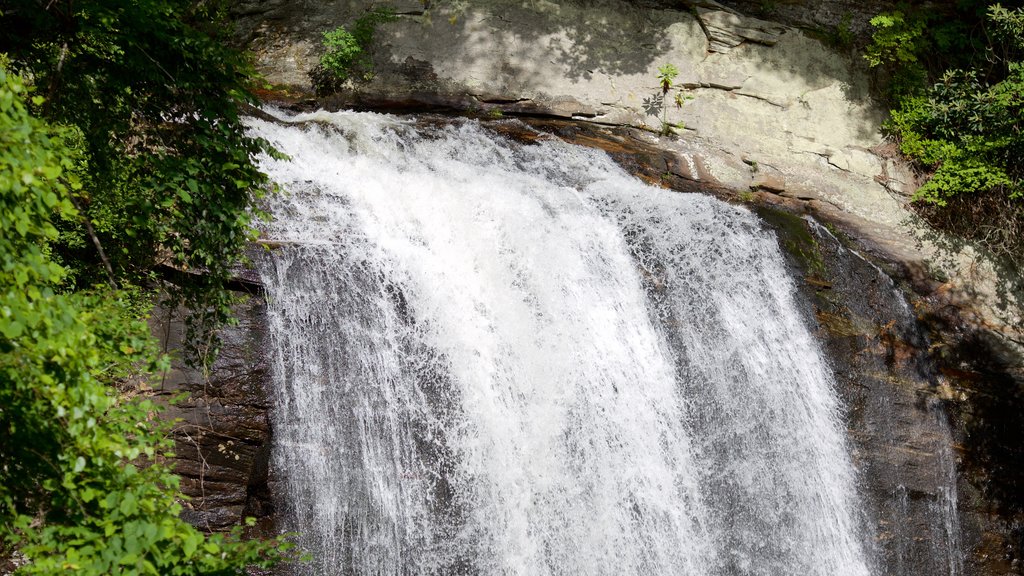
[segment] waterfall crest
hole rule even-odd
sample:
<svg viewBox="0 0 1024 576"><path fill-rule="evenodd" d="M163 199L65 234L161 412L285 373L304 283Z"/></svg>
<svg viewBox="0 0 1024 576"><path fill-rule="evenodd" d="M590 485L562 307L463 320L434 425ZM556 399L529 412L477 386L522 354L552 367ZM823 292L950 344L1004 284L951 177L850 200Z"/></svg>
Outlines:
<svg viewBox="0 0 1024 576"><path fill-rule="evenodd" d="M274 464L286 495L286 517L316 559L308 570L323 574L642 575L869 575L871 563L830 369L799 315L778 243L750 212L713 199L652 188L629 176L601 152L554 141L517 145L469 121L425 128L408 119L373 114L317 112L270 122L252 119L249 127L292 159L263 159L262 166L287 192L270 198L264 237L276 246L256 262L268 293L276 408Z"/></svg>

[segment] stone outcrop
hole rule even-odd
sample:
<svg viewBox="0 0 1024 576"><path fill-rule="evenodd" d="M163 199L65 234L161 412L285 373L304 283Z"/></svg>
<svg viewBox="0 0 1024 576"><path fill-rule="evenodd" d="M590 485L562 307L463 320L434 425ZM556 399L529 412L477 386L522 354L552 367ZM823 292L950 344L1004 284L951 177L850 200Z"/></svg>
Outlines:
<svg viewBox="0 0 1024 576"><path fill-rule="evenodd" d="M854 459L859 473L860 491L865 502L865 515L882 568L880 574L1003 574L1013 553L970 482L957 449L958 443L942 397L950 383L938 373L928 349L932 343L903 294L888 274L827 228L780 213L761 210L762 217L777 231L796 271L810 321L833 363ZM986 537L1000 541L998 554L991 554ZM926 301L914 300L913 305L927 307Z"/></svg>
<svg viewBox="0 0 1024 576"><path fill-rule="evenodd" d="M363 0L328 0L311 9L292 0L239 1L235 6L239 40L255 52L258 68L275 87L265 97L296 105L402 111L441 110L472 114L558 118L675 133L673 147L683 151L679 163L702 165L702 183L738 190L766 190L786 197L817 202L819 211L857 230L860 241L889 258L923 269L937 252L930 233L906 206L916 184L912 171L898 161L879 131L886 111L871 98L869 70L858 54L837 52L819 41L823 30L867 34L869 16L893 6L887 1L764 2L697 0L630 2L623 0L537 0L522 3L497 0L438 1L400 0L390 3L399 18L379 26L373 52L373 79L354 83L327 97L316 100L309 76L322 52L321 33L350 23L375 5ZM958 291L969 293L981 322L1007 333L1024 324L1018 316L998 311L993 268L976 254L966 250L944 269ZM662 95L657 81L658 67L671 63L680 70L675 82L689 98L680 108Z"/></svg>
<svg viewBox="0 0 1024 576"><path fill-rule="evenodd" d="M374 52L374 76L312 105L404 110L445 109L489 115L545 116L662 131L664 121L688 154L706 168L704 181L738 190L762 187L791 197L812 198L835 208L835 215L863 228L874 243L902 260L922 260L910 237L903 185L891 177L900 170L872 152L883 142L879 130L885 112L870 98L868 73L861 58L838 54L797 29L756 18L710 0L649 5L611 0L513 3L491 0L438 4L426 12L417 0L392 3L400 17L379 27ZM365 1L333 0L310 10L284 0L237 4L240 39L257 54L257 66L278 89L268 97L290 94L293 99L314 101L309 74L321 55L320 33L350 23L369 8ZM680 108L662 99L657 80L658 67L670 63L679 69L675 83L691 98Z"/></svg>
<svg viewBox="0 0 1024 576"><path fill-rule="evenodd" d="M715 2L694 2L695 13L707 37L709 52L727 53L733 48L747 42L751 42L770 46L775 45L786 31L786 27L776 23L749 17Z"/></svg>
<svg viewBox="0 0 1024 576"><path fill-rule="evenodd" d="M1023 317L1000 309L996 275L990 263L967 248L952 258L936 258L943 243L906 205L918 182L880 133L886 110L871 98L869 70L858 54L838 52L819 41L823 30L845 29L864 37L870 16L894 6L886 0L764 3L744 0L647 0L533 0L525 3L496 0L436 1L400 0L390 3L399 18L379 26L373 50L374 74L370 81L350 83L339 92L316 99L309 77L322 52L321 33L349 23L375 6L364 0L328 0L311 9L292 0L239 1L235 6L240 41L256 53L257 66L275 86L265 98L294 106L367 109L402 112L445 111L488 117L505 116L556 118L674 135L659 142L679 156L673 163L710 188L725 188L746 194L751 189L813 204L817 213L850 229L868 251L902 263L923 276L930 267L941 266L959 305L969 305L969 315L1021 351ZM671 63L680 71L674 82L689 98L680 108L662 95L657 79L658 67ZM937 11L952 3L944 0L931 5Z"/></svg>
<svg viewBox="0 0 1024 576"><path fill-rule="evenodd" d="M183 399L173 404L165 413L165 417L176 420L172 431L175 444L174 470L180 475L182 492L191 499L185 502L184 519L202 529L216 531L239 525L243 518L252 517L266 525L274 512L269 483L270 434L269 401L267 394L268 368L263 345L265 301L258 294L234 309L240 323L220 330L224 348L208 371L190 367L182 357L182 340L185 329L181 310L158 309L150 323L164 350L172 351L172 366L155 391L166 398L183 395Z"/></svg>
<svg viewBox="0 0 1024 576"><path fill-rule="evenodd" d="M976 331L963 330L962 318L985 294L964 295L963 285L985 286L975 278L944 284L932 281L917 239L921 232L905 204L916 183L913 172L893 158L879 131L884 112L870 97L868 72L859 58L836 53L804 31L842 27L863 35L868 17L887 7L885 2L716 2L534 1L517 3L488 0L437 4L426 11L418 0L391 2L400 17L380 27L374 50L374 78L318 100L308 76L321 54L320 34L366 13L368 1L330 0L311 6L290 0L239 1L235 6L240 40L256 52L258 67L275 86L265 97L290 106L356 107L397 111L441 111L527 119L542 132L603 149L645 180L679 189L698 189L800 213L810 212L850 233L857 242L839 241L830 232L776 217L774 224L803 278L808 314L836 362L853 445L881 554L896 573L927 574L956 571L934 554L952 530L943 523L954 517L962 530L966 574L1011 574L1021 569L1011 525L1023 517L1012 445L1020 423L995 406L1024 386L1012 363L975 354ZM226 339L239 350L227 353L209 377L182 367L168 378L167 389L193 392L193 398L175 410L187 420L178 432L184 486L192 496L190 520L217 530L245 516L271 513L267 472L268 408L260 386L267 369L252 352L258 349L260 306L251 300L241 323ZM662 107L656 69L669 62L680 70L675 82L693 98L680 107ZM900 308L901 293L871 261L897 263L886 270L923 295L908 309ZM539 137L501 120L490 124L521 140ZM1000 327L990 312L983 310L976 323ZM1006 342L981 345L986 355ZM951 480L958 488L955 501L947 490ZM671 135L661 137L663 113ZM951 505L959 515L942 514Z"/></svg>

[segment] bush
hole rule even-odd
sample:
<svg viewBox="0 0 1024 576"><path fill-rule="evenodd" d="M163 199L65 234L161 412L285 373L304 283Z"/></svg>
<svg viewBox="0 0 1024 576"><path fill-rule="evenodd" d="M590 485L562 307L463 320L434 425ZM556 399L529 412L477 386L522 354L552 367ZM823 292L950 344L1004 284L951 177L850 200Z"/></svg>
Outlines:
<svg viewBox="0 0 1024 576"><path fill-rule="evenodd" d="M370 12L355 20L350 31L344 26L323 33L323 46L325 50L319 61L319 65L310 72L311 78L318 93L328 93L336 90L348 79L368 80L372 78L372 56L370 51L377 26L394 20L398 17L389 9L379 9Z"/></svg>
<svg viewBox="0 0 1024 576"><path fill-rule="evenodd" d="M926 70L917 57L929 44L928 39L925 35L926 23L923 18L907 17L901 10L879 14L869 21L876 29L864 55L871 67L885 67L899 71L894 76L890 91L895 96L912 93L926 80Z"/></svg>
<svg viewBox="0 0 1024 576"><path fill-rule="evenodd" d="M1024 269L1024 237L1016 232L1024 229L1024 84L1024 9L1009 10L997 4L988 7L978 25L984 27L986 43L978 44L971 38L957 38L953 30L964 30L965 22L958 21L954 28L925 26L926 17L890 13L871 20L877 29L866 56L872 66L890 66L897 78L894 109L885 127L899 143L900 149L928 178L913 196L921 214L936 226L975 244L1002 265L1004 293L1022 303L1020 271Z"/></svg>
<svg viewBox="0 0 1024 576"><path fill-rule="evenodd" d="M228 320L230 297L224 286L253 232L254 202L269 184L254 162L260 153L275 154L266 142L246 136L239 107L255 101L248 89L255 76L245 56L228 48L218 3L187 0L6 1L0 29L0 544L0 552L19 551L28 561L21 574L245 574L248 565L268 566L285 558L282 542L243 542L240 529L228 535L205 535L180 519L178 479L165 464L171 446L156 406L145 398L143 382L167 364L154 348L145 319L154 299L154 270L160 263L202 272L193 284L175 289L180 300L197 312L190 339L208 362L217 347L211 331Z"/></svg>
<svg viewBox="0 0 1024 576"><path fill-rule="evenodd" d="M30 561L19 572L30 574L243 574L248 565L269 566L283 559L287 544L242 541L238 530L230 535L206 536L179 518L178 479L163 462L171 447L166 424L155 420L158 408L149 400L135 401L121 395L117 386L168 366L157 352L140 312L149 302L132 288L61 291L67 270L49 257L59 234L52 221L55 213L69 218L79 215L68 197L80 184L75 174L75 158L52 127L29 113L26 99L30 93L19 77L0 67L0 226L5 232L0 238L0 447L0 542L23 553Z"/></svg>

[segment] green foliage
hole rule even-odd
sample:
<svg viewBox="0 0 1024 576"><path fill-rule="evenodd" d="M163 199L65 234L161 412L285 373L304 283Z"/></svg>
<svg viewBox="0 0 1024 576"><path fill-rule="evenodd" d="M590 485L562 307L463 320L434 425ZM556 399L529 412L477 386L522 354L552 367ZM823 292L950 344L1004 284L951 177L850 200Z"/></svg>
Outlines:
<svg viewBox="0 0 1024 576"><path fill-rule="evenodd" d="M864 56L871 67L882 67L899 71L894 75L890 91L895 96L914 93L925 79L927 72L917 56L930 44L924 34L928 23L922 18L914 17L908 18L901 10L881 14L871 19L870 23L876 28L870 44L865 50Z"/></svg>
<svg viewBox="0 0 1024 576"><path fill-rule="evenodd" d="M324 93L335 90L345 81L354 76L365 81L372 78L372 60L370 51L377 26L398 18L391 9L378 9L367 13L354 21L350 30L343 26L323 33L323 46L326 52L320 57L319 66L311 74L315 86L318 92Z"/></svg>
<svg viewBox="0 0 1024 576"><path fill-rule="evenodd" d="M358 58L365 57L364 47L360 45L355 36L343 27L323 33L323 45L326 50L320 59L320 64L329 72L333 73L335 77L341 80L347 79Z"/></svg>
<svg viewBox="0 0 1024 576"><path fill-rule="evenodd" d="M667 103L670 91L675 88L674 81L680 72L673 64L669 63L658 68L657 80L662 93L651 99L654 104L654 112L650 115L655 115L660 107L661 117L662 133L668 135L673 127L684 128L681 123L673 125L667 121ZM685 93L682 88L678 88L676 93L672 100L677 108L681 109L686 101L692 99L691 95Z"/></svg>
<svg viewBox="0 0 1024 576"><path fill-rule="evenodd" d="M1024 98L1024 67L1019 63L1013 63L1005 79L992 85L984 85L973 71L950 71L923 96L906 99L886 126L899 137L902 153L933 170L932 177L917 191L916 199L944 206L948 199L958 194L980 192L995 192L1017 200L1024 196L1024 172L1017 161L1024 153Z"/></svg>
<svg viewBox="0 0 1024 576"><path fill-rule="evenodd" d="M921 18L908 18L902 11L893 11L877 15L870 20L871 25L877 29L872 36L872 43L866 48L864 56L872 67L890 63L911 64L918 62L917 54L925 44L924 32L926 27L926 21Z"/></svg>
<svg viewBox="0 0 1024 576"><path fill-rule="evenodd" d="M189 339L204 360L217 350L212 330L229 319L230 295L223 287L251 234L255 200L269 184L255 166L256 155L273 152L265 142L245 136L238 107L255 101L247 89L254 76L248 61L226 46L218 5L187 0L52 0L9 0L0 18L0 245L0 550L16 548L30 559L22 573L131 574L243 574L247 565L267 566L282 559L282 543L242 542L239 533L207 537L179 519L178 481L164 463L171 446L152 402L128 398L152 372L167 366L154 349L144 317L153 300L152 292L134 287L151 283L159 263L202 272L191 285L171 288L173 297L196 311Z"/></svg>
<svg viewBox="0 0 1024 576"><path fill-rule="evenodd" d="M147 400L129 400L115 386L167 367L156 351L138 311L147 301L136 289L61 291L67 269L52 260L51 253L60 236L53 217L73 218L79 215L69 198L81 188L76 156L58 131L29 112L30 91L19 78L0 66L0 225L5 232L0 238L0 447L0 539L27 556L30 562L19 571L26 574L243 574L247 565L269 566L283 558L287 544L242 541L239 534L206 536L179 518L181 507L176 501L179 480L162 462L171 447L166 426L154 421L158 408ZM30 97L36 107L45 103L40 96Z"/></svg>
<svg viewBox="0 0 1024 576"><path fill-rule="evenodd" d="M665 64L659 68L657 77L663 94L667 94L672 89L674 80L678 75L678 69L672 64Z"/></svg>
<svg viewBox="0 0 1024 576"><path fill-rule="evenodd" d="M917 192L916 199L942 206L954 195L991 191L1017 200L1024 196L1024 171L1019 162L1024 153L1024 62L1003 60L985 75L978 69L947 70L938 81L920 95L904 97L886 127L899 138L902 152L931 170L933 175ZM1024 9L1009 11L995 4L988 13L997 43L990 47L989 54L1020 55L1024 43Z"/></svg>
<svg viewBox="0 0 1024 576"><path fill-rule="evenodd" d="M226 45L226 28L220 24L218 3L194 3L189 0L144 0L129 3L115 0L54 1L12 0L6 3L0 34L0 52L7 52L12 68L23 72L45 99L37 110L50 121L74 159L74 171L80 184L68 198L79 208L77 216L57 219L60 240L53 245L54 259L69 268L69 290L102 281L112 285L145 282L158 262L204 273L195 284L175 289L175 295L199 313L191 319L191 339L205 358L218 348L212 329L229 319L229 294L221 288L251 235L255 200L269 184L253 162L257 155L272 152L265 142L247 137L239 118L239 105L255 102L248 89L254 74L249 61Z"/></svg>
<svg viewBox="0 0 1024 576"><path fill-rule="evenodd" d="M998 57L1004 60L1014 59L1014 53L1018 59L1024 50L1024 17L1022 17L1022 9L1010 10L997 3L988 7L987 16L990 24L989 28L990 32L1003 47Z"/></svg>
<svg viewBox="0 0 1024 576"><path fill-rule="evenodd" d="M1024 7L1011 10L996 4L983 8L966 1L963 16L950 23L941 23L931 14L884 13L871 21L878 29L866 56L872 65L889 67L897 79L893 93L895 105L886 128L898 140L901 151L929 177L914 195L923 215L939 228L976 244L1002 264L1007 280L1000 288L1008 292L1021 291L1019 270L1024 267L1024 179L1024 33Z"/></svg>

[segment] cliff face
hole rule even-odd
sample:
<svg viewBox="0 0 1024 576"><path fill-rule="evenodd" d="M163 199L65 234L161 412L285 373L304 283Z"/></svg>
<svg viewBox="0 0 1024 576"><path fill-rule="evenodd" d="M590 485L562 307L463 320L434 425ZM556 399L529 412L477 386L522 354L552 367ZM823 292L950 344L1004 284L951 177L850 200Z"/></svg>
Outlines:
<svg viewBox="0 0 1024 576"><path fill-rule="evenodd" d="M468 3L442 4L425 13L420 2L397 2L398 20L379 26L373 57L373 76L319 102L331 108L348 105L413 109L434 106L494 115L538 115L662 131L663 122L679 136L677 153L688 178L740 190L753 187L815 202L867 230L875 242L907 260L921 259L908 245L902 192L909 190L911 176L902 166L872 152L882 141L879 129L884 113L870 98L868 74L860 58L831 51L799 29L761 19L712 2L642 4L616 1L512 2L477 0ZM237 5L240 34L257 56L258 68L280 89L303 96L312 92L309 76L321 53L320 34L351 22L368 9L367 3L352 1L323 2L314 10L281 0ZM680 71L674 83L685 89L682 108L672 103L674 91L664 100L657 81L658 67L671 63Z"/></svg>
<svg viewBox="0 0 1024 576"><path fill-rule="evenodd" d="M859 58L835 53L806 31L865 30L866 18L887 7L888 2L677 2L561 1L442 3L426 12L419 1L394 2L399 20L381 25L373 53L374 77L317 101L308 77L320 54L320 33L351 22L369 8L369 2L340 0L312 3L274 0L235 4L239 36L256 53L258 67L276 87L266 98L291 106L357 107L405 111L443 110L488 117L517 115L567 139L602 147L638 175L679 188L742 192L759 204L777 204L792 212L811 212L851 234L841 242L828 231L770 210L763 214L790 253L795 272L801 276L805 310L835 362L854 451L885 574L1018 574L1021 518L1019 464L1021 374L996 333L964 328L960 308L963 286L978 286L976 278L940 285L927 279L925 257L905 203L914 183L909 170L887 156L878 128L885 112L870 98L870 79ZM255 297L239 311L242 323L225 331L225 353L208 375L180 367L165 381L165 391L188 391L192 396L172 413L185 419L177 431L183 487L192 498L188 515L195 524L216 530L237 523L241 516L258 516L269 530L273 511L266 367L262 351L262 305ZM680 70L677 82L691 98L680 108L659 103L658 67L670 62ZM893 281L853 248L876 262L892 261L885 271L920 291L907 309ZM157 332L172 349L182 337L178 321L161 316ZM948 553L958 546L966 559L961 567ZM663 114L673 136L660 138Z"/></svg>
<svg viewBox="0 0 1024 576"><path fill-rule="evenodd" d="M867 34L867 15L887 8L883 1L771 2L719 4L711 0L629 2L622 0L581 0L510 2L499 0L439 1L425 5L418 0L390 2L398 18L379 25L371 51L372 72L317 100L309 77L323 52L322 33L351 23L376 5L360 0L334 0L308 5L290 0L240 1L234 6L239 40L255 52L257 67L275 87L265 94L268 99L328 108L352 107L399 111L445 110L482 116L546 117L672 133L678 175L703 184L740 191L761 190L809 202L829 218L856 229L858 238L883 254L923 271L937 250L929 233L905 206L917 183L913 172L894 157L894 147L882 139L881 125L887 111L871 97L872 76L863 58L852 49L836 50L821 40ZM969 293L982 320L992 326L1022 325L1021 319L996 310L997 296L991 267L968 250L945 269L954 291ZM663 95L657 79L659 66L672 64L680 71L669 94ZM952 2L928 4L939 11Z"/></svg>
<svg viewBox="0 0 1024 576"><path fill-rule="evenodd" d="M260 530L269 527L273 513L273 504L268 481L271 433L267 389L269 382L263 341L265 329L264 315L265 305L262 297L256 295L234 309L239 324L220 331L224 349L207 372L186 365L181 356L184 327L182 310L158 309L151 322L154 335L160 340L162 348L172 353L172 366L157 391L166 398L184 394L184 399L169 408L163 416L177 421L173 429L176 457L174 468L182 478L181 489L191 499L185 503L184 519L202 529L216 531L239 525L245 517L257 518Z"/></svg>

